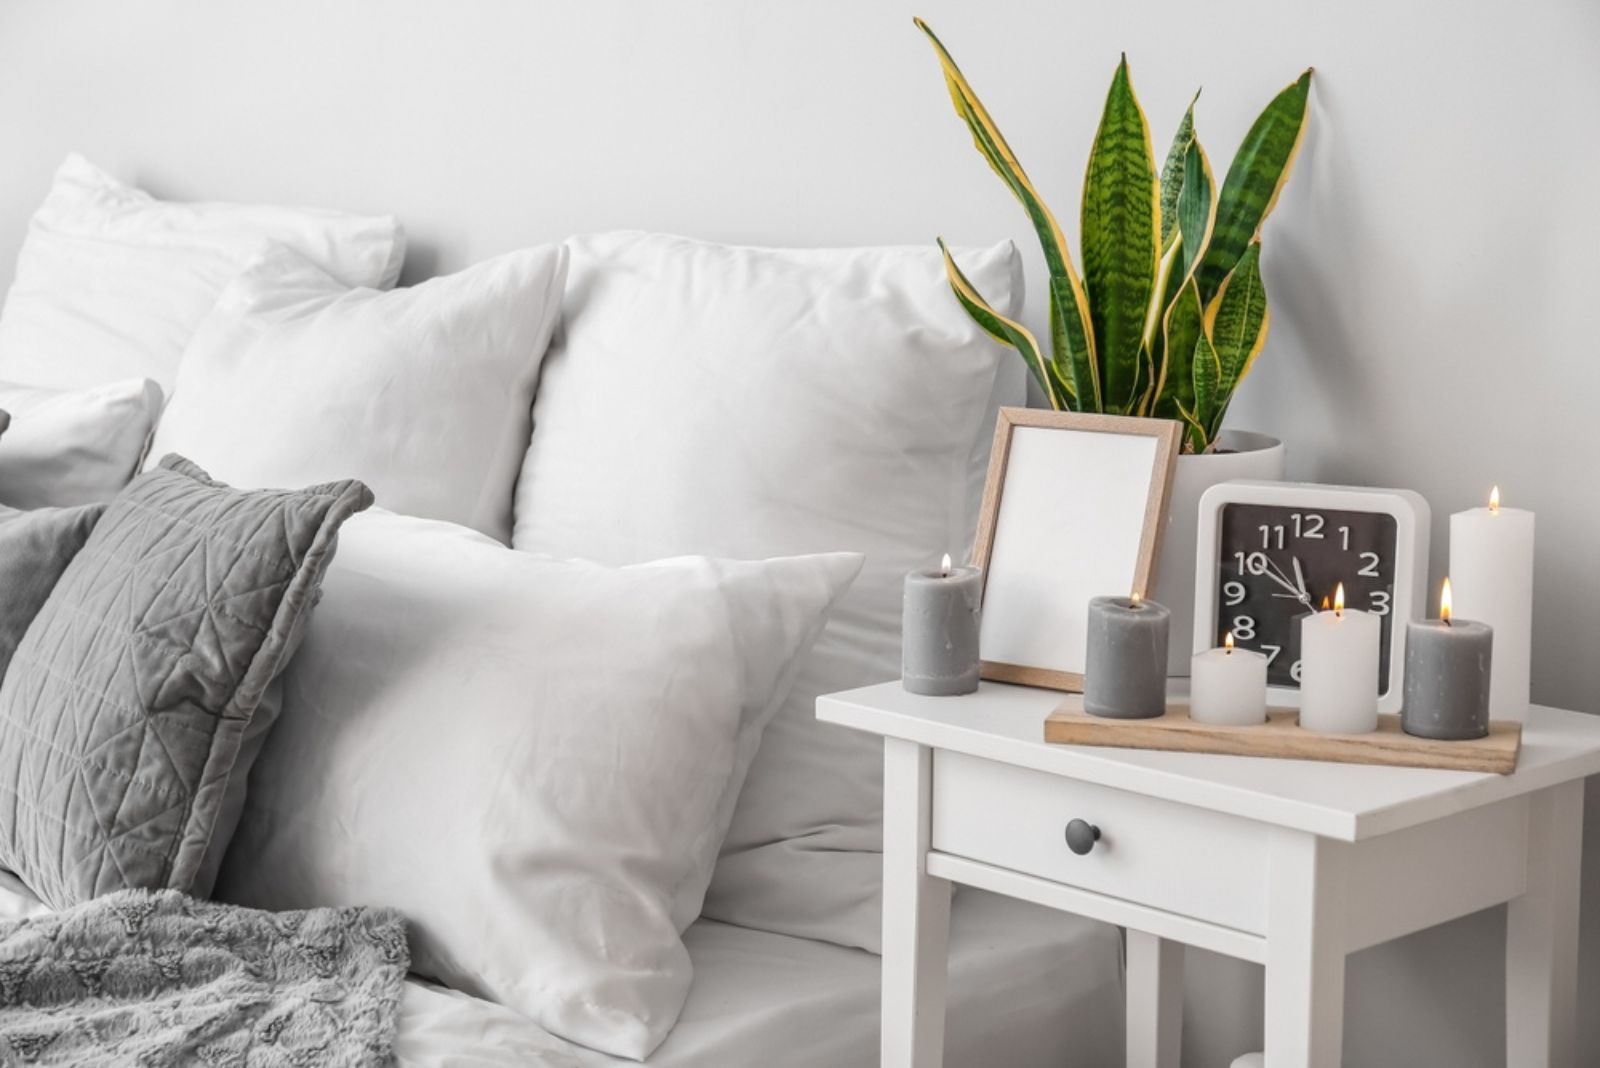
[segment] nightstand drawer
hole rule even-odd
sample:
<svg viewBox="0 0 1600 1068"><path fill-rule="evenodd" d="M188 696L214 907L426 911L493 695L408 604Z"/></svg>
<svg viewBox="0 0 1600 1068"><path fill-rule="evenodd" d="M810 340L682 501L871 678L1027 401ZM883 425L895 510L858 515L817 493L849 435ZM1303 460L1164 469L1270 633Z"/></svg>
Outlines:
<svg viewBox="0 0 1600 1068"><path fill-rule="evenodd" d="M938 749L933 753L931 849L1253 933L1265 934L1268 875L1268 828L1253 821ZM1066 842L1066 827L1075 818L1096 826L1102 835L1084 855L1075 854Z"/></svg>

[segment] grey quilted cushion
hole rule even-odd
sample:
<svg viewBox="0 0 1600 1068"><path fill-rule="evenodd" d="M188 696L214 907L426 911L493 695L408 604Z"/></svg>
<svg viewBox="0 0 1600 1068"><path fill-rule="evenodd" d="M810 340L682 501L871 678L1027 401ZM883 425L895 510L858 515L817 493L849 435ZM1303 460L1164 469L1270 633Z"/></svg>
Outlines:
<svg viewBox="0 0 1600 1068"><path fill-rule="evenodd" d="M83 546L105 506L98 504L69 508L49 508L26 511L0 506L0 679L23 636L67 566Z"/></svg>
<svg viewBox="0 0 1600 1068"><path fill-rule="evenodd" d="M157 469L135 479L109 506L29 627L0 686L0 866L13 872L49 905L59 909L119 889L191 889L211 839L243 735L267 687L292 653L313 605L342 521L371 503L371 492L358 481L344 481L297 491L241 492L214 482L188 461L168 456Z"/></svg>

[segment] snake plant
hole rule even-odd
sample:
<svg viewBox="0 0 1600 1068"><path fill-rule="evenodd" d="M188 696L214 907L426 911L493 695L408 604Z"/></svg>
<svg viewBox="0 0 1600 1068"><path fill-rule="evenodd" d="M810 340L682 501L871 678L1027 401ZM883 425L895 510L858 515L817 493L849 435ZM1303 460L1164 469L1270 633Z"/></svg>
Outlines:
<svg viewBox="0 0 1600 1068"><path fill-rule="evenodd" d="M1076 269L1062 230L999 129L944 46L921 19L914 20L937 52L956 112L969 128L978 150L1022 205L1040 241L1048 270L1049 352L1023 324L1000 314L977 292L939 240L951 286L964 309L988 334L1019 351L1054 408L1179 419L1188 426L1186 449L1202 453L1212 448L1233 393L1264 345L1270 318L1260 270L1260 230L1288 177L1304 131L1312 74L1310 68L1275 97L1247 132L1219 189L1195 128L1192 100L1158 172L1145 113L1136 99L1125 55L1115 71L1089 158L1081 206L1081 276Z"/></svg>

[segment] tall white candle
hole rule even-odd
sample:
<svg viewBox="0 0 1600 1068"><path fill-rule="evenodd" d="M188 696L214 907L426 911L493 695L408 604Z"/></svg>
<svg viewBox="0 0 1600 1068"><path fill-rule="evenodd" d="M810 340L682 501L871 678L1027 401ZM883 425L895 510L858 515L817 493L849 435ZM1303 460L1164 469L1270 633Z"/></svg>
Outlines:
<svg viewBox="0 0 1600 1068"><path fill-rule="evenodd" d="M1230 631L1223 647L1194 654L1191 663L1191 689L1190 718L1197 722L1216 725L1255 725L1266 721L1266 701L1268 656L1251 650L1235 649Z"/></svg>
<svg viewBox="0 0 1600 1068"><path fill-rule="evenodd" d="M1357 734L1375 730L1378 722L1378 692L1381 634L1380 617L1356 610L1345 610L1343 584L1338 584L1333 609L1303 617L1301 624L1301 657L1302 661L1300 727L1324 733Z"/></svg>
<svg viewBox="0 0 1600 1068"><path fill-rule="evenodd" d="M1450 526L1450 573L1457 616L1485 623L1493 629L1493 660L1490 684L1490 719L1525 722L1529 705L1535 524L1535 514L1526 510L1500 507L1497 486L1491 495L1489 507L1454 513Z"/></svg>

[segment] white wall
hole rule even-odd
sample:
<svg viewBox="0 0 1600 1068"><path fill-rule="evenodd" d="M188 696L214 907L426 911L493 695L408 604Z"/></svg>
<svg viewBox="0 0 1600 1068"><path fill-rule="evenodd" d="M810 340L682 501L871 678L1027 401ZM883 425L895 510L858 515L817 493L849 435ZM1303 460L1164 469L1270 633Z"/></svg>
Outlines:
<svg viewBox="0 0 1600 1068"><path fill-rule="evenodd" d="M910 14L925 14L950 45L1068 227L1102 93L1122 49L1162 143L1196 85L1205 84L1197 121L1219 169L1258 108L1307 63L1318 67L1311 130L1300 165L1266 234L1274 333L1232 421L1286 438L1294 476L1418 488L1441 516L1478 502L1491 480L1541 517L1534 687L1543 702L1600 709L1600 454L1594 422L1600 390L1600 227L1591 192L1600 164L1600 3L1433 0L1006 2L813 0L679 3L374 0L210 0L0 0L0 282L54 164L71 148L167 196L293 201L400 213L414 238L411 278L577 229L640 226L747 243L852 244L1017 238L1038 262L1020 215L960 131ZM1502 918L1493 912L1357 958L1350 971L1350 1064L1498 1065ZM1191 992L1191 1063L1210 1067L1259 1029L1260 1009L1215 981ZM1600 996L1600 846L1590 850L1585 1000ZM1210 961L1200 967L1259 992L1258 972ZM1600 1021L1586 1020L1587 1062L1600 1063Z"/></svg>

